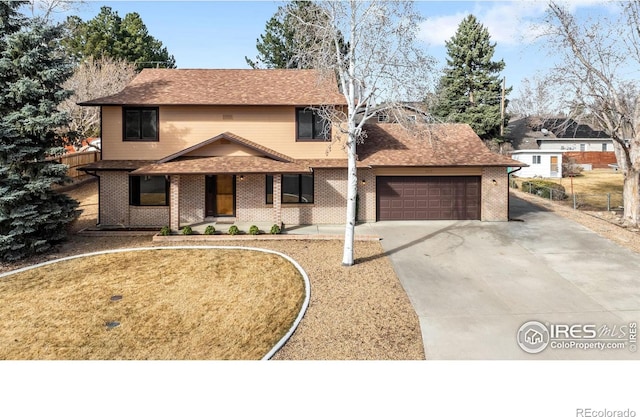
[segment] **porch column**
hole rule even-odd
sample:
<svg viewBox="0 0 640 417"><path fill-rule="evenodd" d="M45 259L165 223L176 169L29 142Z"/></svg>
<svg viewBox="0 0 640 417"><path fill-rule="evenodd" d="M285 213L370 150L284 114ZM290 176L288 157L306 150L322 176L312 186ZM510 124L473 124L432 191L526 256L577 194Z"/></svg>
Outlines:
<svg viewBox="0 0 640 417"><path fill-rule="evenodd" d="M180 180L180 175L172 175L170 178L170 227L172 231L178 231L180 227L180 206L179 208L180 192L179 188Z"/></svg>
<svg viewBox="0 0 640 417"><path fill-rule="evenodd" d="M273 216L274 223L280 227L282 225L281 200L282 175L273 175Z"/></svg>

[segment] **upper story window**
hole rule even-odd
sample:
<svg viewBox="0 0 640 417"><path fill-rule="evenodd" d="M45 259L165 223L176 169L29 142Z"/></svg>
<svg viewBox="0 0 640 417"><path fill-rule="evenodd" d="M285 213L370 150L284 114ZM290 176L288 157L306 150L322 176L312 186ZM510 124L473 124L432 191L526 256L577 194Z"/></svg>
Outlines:
<svg viewBox="0 0 640 417"><path fill-rule="evenodd" d="M606 143L602 143L602 150L603 152L607 151L607 145Z"/></svg>
<svg viewBox="0 0 640 417"><path fill-rule="evenodd" d="M296 140L301 141L320 141L327 140L330 136L330 127L328 122L320 116L316 110L304 108L296 108Z"/></svg>
<svg viewBox="0 0 640 417"><path fill-rule="evenodd" d="M159 141L158 132L158 108L150 108L146 107L138 108L131 108L125 107L123 110L123 141Z"/></svg>
<svg viewBox="0 0 640 417"><path fill-rule="evenodd" d="M541 162L541 155L533 155L532 160L532 164L540 164Z"/></svg>

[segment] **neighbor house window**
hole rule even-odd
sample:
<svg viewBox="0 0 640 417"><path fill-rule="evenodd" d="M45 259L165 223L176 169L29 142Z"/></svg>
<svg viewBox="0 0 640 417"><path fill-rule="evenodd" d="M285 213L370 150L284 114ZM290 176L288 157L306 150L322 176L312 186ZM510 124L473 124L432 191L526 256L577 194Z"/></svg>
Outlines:
<svg viewBox="0 0 640 417"><path fill-rule="evenodd" d="M580 144L580 151L582 152L586 151L586 144Z"/></svg>
<svg viewBox="0 0 640 417"><path fill-rule="evenodd" d="M320 116L316 110L304 108L296 108L296 139L301 141L324 140L330 137L330 127L328 122Z"/></svg>
<svg viewBox="0 0 640 417"><path fill-rule="evenodd" d="M130 205L137 206L164 206L168 205L169 199L169 181L163 176L130 176L129 179L130 201Z"/></svg>
<svg viewBox="0 0 640 417"><path fill-rule="evenodd" d="M128 141L158 141L158 108L148 108L123 108L123 140Z"/></svg>
<svg viewBox="0 0 640 417"><path fill-rule="evenodd" d="M535 164L541 164L541 156L539 155L533 155L532 159L533 157L532 163Z"/></svg>
<svg viewBox="0 0 640 417"><path fill-rule="evenodd" d="M385 123L389 121L389 116L387 114L381 113L377 115L378 119L378 122L383 122Z"/></svg>
<svg viewBox="0 0 640 417"><path fill-rule="evenodd" d="M314 178L313 174L282 174L281 200L282 204L306 204L314 202ZM266 204L273 204L273 175L266 175Z"/></svg>
<svg viewBox="0 0 640 417"><path fill-rule="evenodd" d="M607 145L608 144L604 143L602 145L602 151L605 152L607 151Z"/></svg>

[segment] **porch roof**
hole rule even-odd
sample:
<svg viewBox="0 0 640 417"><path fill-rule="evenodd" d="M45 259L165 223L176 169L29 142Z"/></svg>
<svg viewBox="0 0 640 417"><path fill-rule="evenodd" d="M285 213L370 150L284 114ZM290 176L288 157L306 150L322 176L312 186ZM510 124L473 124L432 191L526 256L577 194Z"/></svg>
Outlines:
<svg viewBox="0 0 640 417"><path fill-rule="evenodd" d="M183 159L162 163L154 163L146 165L130 173L133 175L170 175L191 174L195 175L218 174L257 174L280 173L307 173L311 170L306 166L298 163L277 161L269 158L257 156L222 156L218 157L208 157Z"/></svg>

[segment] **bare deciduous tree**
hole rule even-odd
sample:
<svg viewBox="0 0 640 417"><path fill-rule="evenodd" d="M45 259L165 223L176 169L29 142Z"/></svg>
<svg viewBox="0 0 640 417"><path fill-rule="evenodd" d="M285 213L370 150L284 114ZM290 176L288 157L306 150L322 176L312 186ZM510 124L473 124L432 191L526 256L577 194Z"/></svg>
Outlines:
<svg viewBox="0 0 640 417"><path fill-rule="evenodd" d="M511 114L522 117L535 116L543 119L558 116L562 107L563 101L560 96L562 94L552 76L548 75L536 75L531 78L524 78L520 84L516 97L511 100L509 104Z"/></svg>
<svg viewBox="0 0 640 417"><path fill-rule="evenodd" d="M78 9L83 2L82 0L76 0L72 1L68 0L27 0L33 16L39 16L48 22L53 18L53 13L61 13L73 10Z"/></svg>
<svg viewBox="0 0 640 417"><path fill-rule="evenodd" d="M640 63L640 0L634 0L618 4L620 12L616 20L600 17L596 20L579 22L567 9L555 2L551 2L547 14L547 34L550 46L563 54L562 66L554 69L554 76L564 87L567 100L573 103L572 107L589 116L599 128L611 135L618 163L624 175L624 220L628 225L637 226L640 220L640 79L637 74Z"/></svg>
<svg viewBox="0 0 640 417"><path fill-rule="evenodd" d="M319 16L296 16L295 10L290 10L297 32L308 39L303 50L298 51L300 60L306 67L318 69L324 77L337 79L340 89L346 100L346 112L331 105L321 107L321 114L338 128L348 157L348 185L344 247L342 265L349 266L354 264L354 240L357 186L356 145L366 140L365 123L380 111L387 110L404 101L420 101L430 89L433 83L431 72L433 61L418 44L416 38L418 26L422 19L420 15L414 11L412 3L407 1L369 1L352 0L348 1L317 1Z"/></svg>
<svg viewBox="0 0 640 417"><path fill-rule="evenodd" d="M74 91L74 93L70 98L61 103L60 108L72 117L66 133L71 133L80 141L88 137L100 135L100 117L99 108L78 106L76 103L114 94L123 89L133 78L136 74L136 65L126 61L104 57L96 60L90 58L79 65L71 77L64 83L63 88Z"/></svg>

